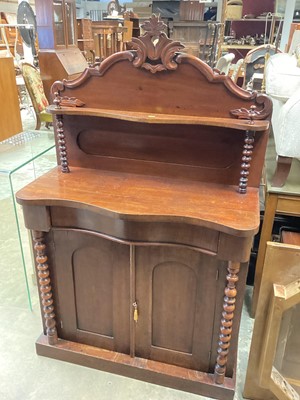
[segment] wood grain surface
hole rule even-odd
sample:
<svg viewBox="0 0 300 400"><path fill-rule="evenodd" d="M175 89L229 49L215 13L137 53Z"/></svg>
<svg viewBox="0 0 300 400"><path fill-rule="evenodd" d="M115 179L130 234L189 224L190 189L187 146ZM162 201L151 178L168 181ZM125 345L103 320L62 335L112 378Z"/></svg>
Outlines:
<svg viewBox="0 0 300 400"><path fill-rule="evenodd" d="M18 192L17 196L19 204L46 205L61 205L89 209L97 213L118 218L145 221L169 221L186 222L214 229L237 236L252 236L257 232L259 225L259 194L257 188L249 188L247 194L243 195L239 194L236 187L230 186L161 178L134 174L120 173L73 167L71 174L62 174L59 168L54 169Z"/></svg>

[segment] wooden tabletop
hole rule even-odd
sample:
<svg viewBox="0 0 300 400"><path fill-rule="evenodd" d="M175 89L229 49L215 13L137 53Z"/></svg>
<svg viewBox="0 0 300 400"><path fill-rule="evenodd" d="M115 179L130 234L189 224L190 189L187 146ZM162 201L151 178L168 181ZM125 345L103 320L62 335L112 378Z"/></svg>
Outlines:
<svg viewBox="0 0 300 400"><path fill-rule="evenodd" d="M72 167L72 172L63 174L57 167L28 185L17 193L17 201L23 205L58 205L86 209L115 218L143 221L185 222L217 230L237 236L245 237L254 235L257 231L259 226L259 194L257 188L248 188L248 193L244 195L237 193L237 187L224 185L210 184L194 181L183 180L133 174Z"/></svg>

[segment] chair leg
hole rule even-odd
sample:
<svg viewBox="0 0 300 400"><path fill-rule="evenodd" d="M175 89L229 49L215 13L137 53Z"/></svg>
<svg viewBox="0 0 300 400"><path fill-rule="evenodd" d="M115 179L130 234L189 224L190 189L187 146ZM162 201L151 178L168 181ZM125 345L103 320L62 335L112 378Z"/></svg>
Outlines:
<svg viewBox="0 0 300 400"><path fill-rule="evenodd" d="M36 114L36 125L35 130L39 130L41 126L41 121L40 117Z"/></svg>
<svg viewBox="0 0 300 400"><path fill-rule="evenodd" d="M275 187L283 187L289 174L293 158L292 157L288 157L278 156L276 169L274 175L272 179L272 186Z"/></svg>

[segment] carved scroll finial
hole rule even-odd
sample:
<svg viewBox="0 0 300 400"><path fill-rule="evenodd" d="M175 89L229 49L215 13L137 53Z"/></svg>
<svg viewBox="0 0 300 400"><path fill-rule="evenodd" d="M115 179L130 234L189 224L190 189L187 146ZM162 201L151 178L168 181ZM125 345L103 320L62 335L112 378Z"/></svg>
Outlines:
<svg viewBox="0 0 300 400"><path fill-rule="evenodd" d="M161 20L159 15L157 16L154 14L153 13L149 20L147 20L141 25L142 29L150 35L153 36L159 36L167 27L167 25Z"/></svg>
<svg viewBox="0 0 300 400"><path fill-rule="evenodd" d="M85 105L85 103L79 99L75 97L73 97L61 96L61 91L62 93L65 89L65 84L66 80L62 81L57 81L52 85L51 92L52 92L54 96L53 103L54 104L56 109L60 109L62 107L81 107Z"/></svg>
<svg viewBox="0 0 300 400"><path fill-rule="evenodd" d="M54 104L56 109L60 109L61 107L60 105L61 99L60 95L58 91L57 90L54 94L54 98L53 103Z"/></svg>
<svg viewBox="0 0 300 400"><path fill-rule="evenodd" d="M135 58L132 64L137 68L141 67L153 73L160 71L176 69L178 65L175 60L176 53L183 49L185 47L179 42L173 41L167 37L164 31L166 27L163 21L160 20L160 17L153 14L149 20L145 21L142 27L146 31L144 35L138 38L133 38L131 45L136 52Z"/></svg>
<svg viewBox="0 0 300 400"><path fill-rule="evenodd" d="M244 119L252 121L257 120L261 120L266 119L271 116L272 110L272 101L265 95L258 95L255 99L255 101L257 105L251 105L249 109L245 108L236 109L230 111L230 114L239 119ZM257 106L258 104L259 108Z"/></svg>

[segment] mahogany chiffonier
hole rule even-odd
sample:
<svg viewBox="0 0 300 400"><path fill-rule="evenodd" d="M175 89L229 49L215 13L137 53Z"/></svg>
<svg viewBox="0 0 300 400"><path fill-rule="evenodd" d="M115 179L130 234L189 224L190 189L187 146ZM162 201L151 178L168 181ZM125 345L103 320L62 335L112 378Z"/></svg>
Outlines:
<svg viewBox="0 0 300 400"><path fill-rule="evenodd" d="M182 44L172 41L163 33L164 25L154 14L144 25L144 35L133 39L131 50L116 53L104 60L99 67L87 69L77 80L57 82L52 87L54 103L49 110L56 119L58 166L17 193L17 200L23 207L26 225L32 232L39 283L44 330L36 344L38 354L224 400L234 398L238 331L250 250L253 238L259 227L259 185L267 140L272 106L267 96L248 93L195 57L182 52Z"/></svg>

